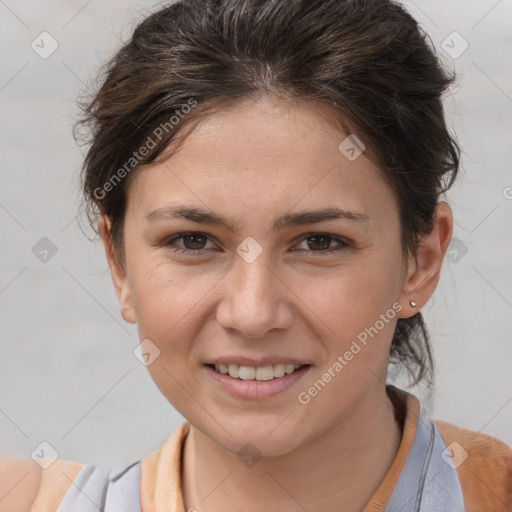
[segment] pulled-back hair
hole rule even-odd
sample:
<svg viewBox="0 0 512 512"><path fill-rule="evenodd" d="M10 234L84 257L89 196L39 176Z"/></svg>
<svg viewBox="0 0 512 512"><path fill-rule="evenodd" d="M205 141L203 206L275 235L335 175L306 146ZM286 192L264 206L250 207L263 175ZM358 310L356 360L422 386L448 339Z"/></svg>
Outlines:
<svg viewBox="0 0 512 512"><path fill-rule="evenodd" d="M86 142L90 145L84 161L82 179L86 213L96 231L99 214L110 220L110 233L119 262L123 262L123 224L128 184L141 167L168 158L199 120L226 106L248 98L268 95L294 101L319 101L329 106L341 125L364 141L367 156L376 163L398 200L403 256L416 254L420 237L432 231L435 209L440 197L454 182L459 168L459 148L445 125L442 96L454 79L441 66L427 36L403 7L389 0L182 0L161 9L142 21L131 38L104 67L100 76L101 86L91 99L83 103L83 115L76 127L86 128ZM390 361L406 369L414 385L423 380L433 384L433 364L429 336L421 313L417 312L413 317L398 320L390 352Z"/></svg>

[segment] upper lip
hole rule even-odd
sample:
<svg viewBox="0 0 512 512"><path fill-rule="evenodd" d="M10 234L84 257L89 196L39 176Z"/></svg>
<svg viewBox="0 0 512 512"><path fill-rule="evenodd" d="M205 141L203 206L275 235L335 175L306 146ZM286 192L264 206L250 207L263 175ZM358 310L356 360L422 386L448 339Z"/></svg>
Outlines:
<svg viewBox="0 0 512 512"><path fill-rule="evenodd" d="M218 357L208 362L207 364L222 364L227 366L231 364L240 366L255 367L271 366L279 364L298 366L308 364L301 360L295 358L275 356L268 356L257 358L252 358L237 356L226 356L224 357Z"/></svg>

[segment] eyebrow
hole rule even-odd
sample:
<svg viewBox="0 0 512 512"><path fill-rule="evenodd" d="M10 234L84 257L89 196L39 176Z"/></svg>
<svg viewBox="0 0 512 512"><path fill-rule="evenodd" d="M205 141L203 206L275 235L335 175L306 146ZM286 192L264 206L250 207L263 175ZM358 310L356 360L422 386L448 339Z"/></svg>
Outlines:
<svg viewBox="0 0 512 512"><path fill-rule="evenodd" d="M287 213L280 217L274 219L272 230L276 231L287 226L294 226L306 224L311 224L338 219L345 219L357 222L366 222L371 219L364 213L331 207L318 210L308 210L292 213ZM148 214L145 220L147 222L152 222L162 218L183 218L199 224L207 224L211 225L222 226L232 232L236 231L228 220L219 215L195 206L180 205L178 206L168 206L159 208Z"/></svg>

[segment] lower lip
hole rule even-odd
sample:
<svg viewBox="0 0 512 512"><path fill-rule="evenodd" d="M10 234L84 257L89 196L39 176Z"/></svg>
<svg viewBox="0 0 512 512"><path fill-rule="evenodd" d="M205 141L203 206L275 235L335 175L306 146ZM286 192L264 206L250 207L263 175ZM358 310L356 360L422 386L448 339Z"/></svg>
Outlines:
<svg viewBox="0 0 512 512"><path fill-rule="evenodd" d="M226 374L222 374L217 372L212 368L208 366L205 367L209 375L226 390L230 393L240 398L247 399L260 399L274 396L284 391L292 386L306 374L312 366L308 365L297 370L291 374L281 377L266 381L249 380L235 379Z"/></svg>

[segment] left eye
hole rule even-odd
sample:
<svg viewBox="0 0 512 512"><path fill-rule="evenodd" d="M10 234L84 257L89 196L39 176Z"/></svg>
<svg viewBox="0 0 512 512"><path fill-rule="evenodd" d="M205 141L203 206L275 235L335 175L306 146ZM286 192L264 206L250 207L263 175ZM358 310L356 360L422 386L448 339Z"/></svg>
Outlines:
<svg viewBox="0 0 512 512"><path fill-rule="evenodd" d="M329 253L335 250L342 249L349 246L349 244L343 240L324 233L319 233L306 236L298 247L300 247L301 244L306 243L308 248L313 250L307 252L325 253ZM333 248L330 247L333 241L339 245ZM304 250L303 248L298 250Z"/></svg>
<svg viewBox="0 0 512 512"><path fill-rule="evenodd" d="M305 236L295 250L324 254L349 247L349 243L341 239L325 233L315 233ZM207 235L199 232L193 232L189 233L182 233L163 243L163 245L169 247L173 250L179 252L193 254L197 254L206 249L205 245L209 240ZM182 239L183 246L177 245L176 242ZM305 243L307 244L307 250L299 246ZM331 247L333 242L337 243L336 247Z"/></svg>

